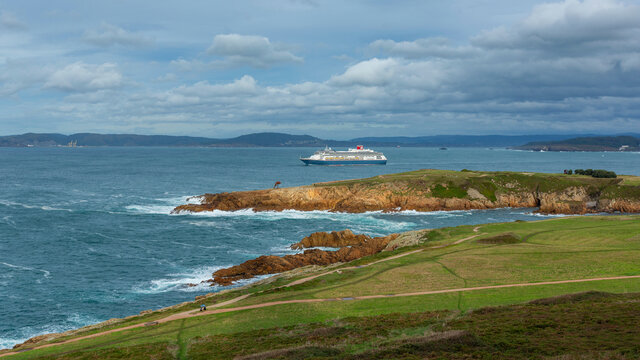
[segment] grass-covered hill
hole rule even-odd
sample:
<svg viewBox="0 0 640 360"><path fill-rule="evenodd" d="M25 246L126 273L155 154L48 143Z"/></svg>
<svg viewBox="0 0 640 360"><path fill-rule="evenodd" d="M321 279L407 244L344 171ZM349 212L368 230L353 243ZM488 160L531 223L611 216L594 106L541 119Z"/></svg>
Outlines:
<svg viewBox="0 0 640 360"><path fill-rule="evenodd" d="M23 147L32 146L41 147L64 146L71 142L75 142L77 146L198 146L221 147L323 147L328 144L332 145L345 146L351 143L329 140L325 140L307 135L295 135L280 133L257 133L222 139L202 137L157 135L113 134L79 133L68 135L53 133L27 133L19 135L0 136L0 147Z"/></svg>
<svg viewBox="0 0 640 360"><path fill-rule="evenodd" d="M177 207L174 211L197 211L253 209L257 211L294 209L299 210L323 210L349 212L413 210L421 211L483 209L509 207L539 207L541 212L565 214L582 214L590 212L640 212L640 177L620 176L616 178L595 178L591 176L541 173L512 172L457 171L426 169L408 172L376 176L369 178L314 184L309 186L203 195L203 204L190 204Z"/></svg>
<svg viewBox="0 0 640 360"><path fill-rule="evenodd" d="M282 274L247 287L208 296L193 302L60 337L40 340L17 348L23 352L11 355L8 359L234 359L330 359L421 359L426 357L456 359L483 358L527 359L534 358L574 359L631 359L640 357L640 311L640 216L586 216L539 221L463 226L426 231L413 245L329 268L310 267L303 271ZM209 310L203 313L196 311L201 303L207 303ZM59 345L24 351L53 342ZM123 327L129 329L105 334L100 333ZM92 334L96 336L77 341L72 339Z"/></svg>
<svg viewBox="0 0 640 360"><path fill-rule="evenodd" d="M598 137L582 137L556 141L543 141L531 142L514 148L523 150L546 151L640 151L640 137L628 136L602 136Z"/></svg>

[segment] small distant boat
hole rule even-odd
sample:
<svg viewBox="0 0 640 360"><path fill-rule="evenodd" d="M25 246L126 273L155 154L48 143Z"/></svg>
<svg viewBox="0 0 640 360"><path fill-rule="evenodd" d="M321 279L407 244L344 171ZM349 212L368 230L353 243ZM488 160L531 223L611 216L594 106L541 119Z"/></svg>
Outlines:
<svg viewBox="0 0 640 360"><path fill-rule="evenodd" d="M448 150L448 148L444 147L442 147L438 150Z"/></svg>
<svg viewBox="0 0 640 360"><path fill-rule="evenodd" d="M327 147L323 150L316 151L314 154L306 158L301 158L299 159L307 165L386 165L387 159L383 153L369 149L365 149L363 145L357 145L356 149L350 148L346 151L337 151Z"/></svg>

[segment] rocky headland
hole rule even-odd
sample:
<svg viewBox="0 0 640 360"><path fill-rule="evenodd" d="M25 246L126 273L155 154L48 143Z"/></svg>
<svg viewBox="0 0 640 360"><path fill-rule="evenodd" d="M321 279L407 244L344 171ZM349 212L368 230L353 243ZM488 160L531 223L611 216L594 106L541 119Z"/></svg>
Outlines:
<svg viewBox="0 0 640 360"><path fill-rule="evenodd" d="M231 211L250 209L257 211L271 211L294 210L306 211L319 210L356 213L371 211L400 211L407 210L424 211L484 209L511 207L537 207L541 213L561 214L610 213L616 212L631 213L640 213L640 177L626 176L610 179L594 178L589 176L575 175L510 172L448 171L444 170L421 170L406 173L383 175L365 179L341 181L286 188L236 192L228 192L202 195L202 203L181 205L174 209L174 213L210 211L216 210Z"/></svg>
<svg viewBox="0 0 640 360"><path fill-rule="evenodd" d="M309 265L318 265L322 266L332 264L352 261L362 257L372 255L387 249L392 241L398 238L399 234L393 234L383 237L372 237L362 234L355 235L351 230L343 230L343 231L327 233L323 232L315 232L298 243L292 245L291 249L304 249L312 247L331 247L340 249L334 251L317 249L310 249L298 254L281 256L265 255L232 267L219 270L212 274L212 279L205 281L215 285L230 285L239 280L252 278L256 276L280 273Z"/></svg>

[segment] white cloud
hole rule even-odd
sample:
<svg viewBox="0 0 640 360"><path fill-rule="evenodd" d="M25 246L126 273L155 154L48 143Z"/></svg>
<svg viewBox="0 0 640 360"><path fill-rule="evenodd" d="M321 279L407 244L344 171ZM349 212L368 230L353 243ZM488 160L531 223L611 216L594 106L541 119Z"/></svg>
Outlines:
<svg viewBox="0 0 640 360"><path fill-rule="evenodd" d="M434 38L425 38L412 41L406 41L398 42L391 40L376 40L369 45L370 49L396 56L400 56L408 58L423 58L427 57L444 58L451 58L466 57L474 54L475 49L469 46L461 47L453 47L448 39L440 37Z"/></svg>
<svg viewBox="0 0 640 360"><path fill-rule="evenodd" d="M99 65L86 64L82 62L76 62L52 73L44 85L45 88L53 88L65 91L76 91L80 92L107 89L119 87L123 84L123 76L118 70L116 65L111 63L106 63Z"/></svg>
<svg viewBox="0 0 640 360"><path fill-rule="evenodd" d="M567 0L557 3L547 3L534 7L531 14L513 27L500 27L483 33L472 39L472 43L478 46L486 48L507 48L563 50L581 48L588 52L592 51L593 47L584 46L592 44L598 45L602 42L620 40L628 42L631 37L640 35L640 6L620 2L613 0Z"/></svg>
<svg viewBox="0 0 640 360"><path fill-rule="evenodd" d="M315 129L319 135L337 128L354 135L364 126L400 133L444 133L558 131L578 129L585 131L640 131L640 37L638 25L630 16L637 13L638 6L612 1L567 1L535 7L519 21L481 33L464 43L441 37L420 37L411 42L384 38L370 43L365 53L376 52L374 57L355 58L345 67L324 75L328 67L311 68L300 75L255 69L212 72L205 77L200 74L171 74L165 63L134 63L136 80L146 76L153 80L115 92L107 90L122 85L125 79L114 64L90 65L78 62L49 73L38 85L73 92L51 104L51 112L63 119L71 114L79 119L101 118L103 122L124 128L132 124L151 129L180 129L185 132L237 129L241 132L263 130L267 127L282 129ZM180 69L196 71L245 66L268 68L277 64L303 62L291 50L264 37L229 34L216 36L207 53L193 58L178 58L186 52L172 48L166 50L175 60L170 63ZM220 82L232 73L235 81ZM296 76L304 80L282 83ZM279 84L268 83L277 76ZM344 47L334 52L344 54ZM332 55L324 52L325 60Z"/></svg>
<svg viewBox="0 0 640 360"><path fill-rule="evenodd" d="M230 97L254 95L258 88L255 78L245 74L243 77L228 84L210 84L205 80L189 86L182 85L173 90L174 93L178 93L184 95L207 97Z"/></svg>
<svg viewBox="0 0 640 360"><path fill-rule="evenodd" d="M132 47L136 47L147 46L153 43L152 39L142 34L128 31L120 27L103 22L99 28L85 31L83 39L92 44L105 47L117 45Z"/></svg>
<svg viewBox="0 0 640 360"><path fill-rule="evenodd" d="M293 54L281 45L271 43L269 39L265 37L234 34L223 34L215 36L212 44L207 50L208 54L223 57L225 63L229 65L240 66L245 65L262 68L266 68L276 64L292 62L297 63L303 62L302 58Z"/></svg>
<svg viewBox="0 0 640 360"><path fill-rule="evenodd" d="M23 30L27 29L27 25L23 22L18 19L13 13L5 11L0 11L0 27L7 29L16 30Z"/></svg>
<svg viewBox="0 0 640 360"><path fill-rule="evenodd" d="M379 86L387 84L394 79L399 64L397 60L391 58L387 59L383 59L373 58L373 59L361 62L349 67L342 75L334 76L331 80L332 83L343 86L348 85Z"/></svg>

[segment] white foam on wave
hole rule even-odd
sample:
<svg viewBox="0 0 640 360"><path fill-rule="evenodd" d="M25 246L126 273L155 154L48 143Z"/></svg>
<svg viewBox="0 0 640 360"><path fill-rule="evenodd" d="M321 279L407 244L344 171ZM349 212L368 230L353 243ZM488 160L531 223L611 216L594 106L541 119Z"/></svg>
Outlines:
<svg viewBox="0 0 640 360"><path fill-rule="evenodd" d="M175 208L174 206L160 205L129 205L124 208L131 212L141 214L152 214L167 215L171 215L171 211Z"/></svg>
<svg viewBox="0 0 640 360"><path fill-rule="evenodd" d="M225 248L225 246L219 245L209 246L197 244L192 244L181 242L175 241L171 241L171 243L182 246L182 247L191 248L195 247L209 249L216 249Z"/></svg>
<svg viewBox="0 0 640 360"><path fill-rule="evenodd" d="M16 227L16 223L12 220L11 221L11 216L5 216L1 219L2 221L2 222L15 228Z"/></svg>
<svg viewBox="0 0 640 360"><path fill-rule="evenodd" d="M384 227L391 231L396 231L406 229L417 224L407 221L400 221L383 218L387 215L405 215L404 212L387 213L380 211L375 211L358 213L333 212L325 210L302 211L296 210L270 211L255 211L252 209L241 209L243 210L231 211L216 210L199 212L182 212L175 215L212 218L221 218L250 217L256 220L269 221L292 220L326 220L352 223L366 229ZM198 226L219 226L202 222L192 224ZM413 212L408 215L414 215Z"/></svg>
<svg viewBox="0 0 640 360"><path fill-rule="evenodd" d="M0 204L3 205L11 207L20 207L28 209L38 209L46 211L64 211L71 212L74 210L62 208L58 208L45 205L35 205L25 204L7 200L0 200Z"/></svg>
<svg viewBox="0 0 640 360"><path fill-rule="evenodd" d="M537 217L548 218L555 218L572 216L576 216L577 215L565 214L550 214L538 213L531 211L523 211L521 212L512 212L509 214L517 215L521 215Z"/></svg>
<svg viewBox="0 0 640 360"><path fill-rule="evenodd" d="M28 271L41 272L45 278L49 278L50 276L50 272L46 270L42 269L38 269L30 267L17 265L12 264L4 262L0 262L0 265L4 265L8 267L20 270Z"/></svg>
<svg viewBox="0 0 640 360"><path fill-rule="evenodd" d="M225 222L213 221L201 220L203 221L189 221L186 223L199 227L211 227L221 229L229 229L233 226L230 224Z"/></svg>
<svg viewBox="0 0 640 360"><path fill-rule="evenodd" d="M134 293L143 294L158 294L172 291L197 292L210 288L209 283L200 283L211 278L213 273L218 270L224 268L221 266L202 266L186 271L173 274L169 274L163 278L153 280L134 286L133 291ZM196 284L196 286L189 287L187 284Z"/></svg>
<svg viewBox="0 0 640 360"><path fill-rule="evenodd" d="M188 195L184 196L165 198L158 198L154 200L164 202L176 206L186 204L201 204L205 197L201 195Z"/></svg>
<svg viewBox="0 0 640 360"><path fill-rule="evenodd" d="M45 334L54 333L59 333L97 323L98 323L107 319L100 319L87 315L75 313L67 314L66 323L62 324L47 324L39 326L28 326L20 328L18 333L13 336L15 337L0 337L0 349L8 349L33 337Z"/></svg>
<svg viewBox="0 0 640 360"><path fill-rule="evenodd" d="M279 246L273 246L269 249L269 253L271 254L278 255L286 255L295 254L303 251L299 250L295 250L291 249L290 245L281 245Z"/></svg>
<svg viewBox="0 0 640 360"><path fill-rule="evenodd" d="M401 210L393 212L385 212L387 213L380 212L378 213L389 214L395 214L407 216L436 216L457 215L455 216L472 215L474 212L481 211L476 209L472 209L468 210L444 210L428 211L406 210Z"/></svg>
<svg viewBox="0 0 640 360"><path fill-rule="evenodd" d="M161 198L153 199L157 204L134 204L126 206L125 209L131 212L141 214L177 215L172 213L173 209L177 206L184 204L199 204L203 201L203 196L179 196L181 197Z"/></svg>
<svg viewBox="0 0 640 360"><path fill-rule="evenodd" d="M333 212L324 210L304 211L294 210L272 211L255 211L252 209L245 209L234 211L229 211L217 210L198 212L189 212L171 213L175 206L159 205L130 205L125 208L133 213L209 218L250 218L254 220L267 221L296 220L310 220L317 219L353 223L356 230L369 231L376 231L382 227L390 231L399 231L411 228L417 224L412 222L391 220L382 218L379 216L390 215L405 215L405 212L385 213L381 211L375 211L360 213L355 213ZM195 226L204 227L229 228L230 225L221 222L207 221L201 220L199 221L191 221L188 223ZM409 215L417 215L414 211L406 214ZM445 212L435 212L441 214Z"/></svg>

